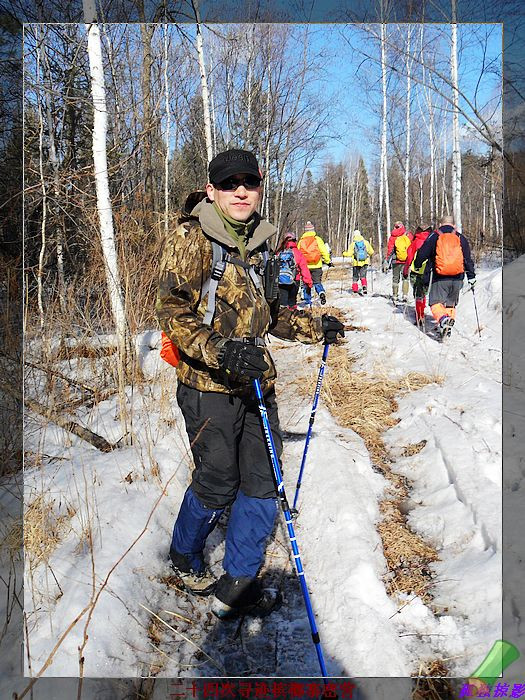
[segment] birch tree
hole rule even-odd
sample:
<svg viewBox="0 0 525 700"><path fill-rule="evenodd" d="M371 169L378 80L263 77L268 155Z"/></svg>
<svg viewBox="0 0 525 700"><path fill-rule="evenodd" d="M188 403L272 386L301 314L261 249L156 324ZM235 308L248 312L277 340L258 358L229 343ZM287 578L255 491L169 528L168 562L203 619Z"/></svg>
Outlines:
<svg viewBox="0 0 525 700"><path fill-rule="evenodd" d="M97 206L100 230L100 237L111 308L116 330L118 350L118 378L120 414L124 436L128 434L125 388L126 378L135 367L134 359L128 334L118 265L113 223L113 218L109 187L106 144L107 130L107 114L100 32L98 25L93 21L97 18L93 0L84 0L84 14L88 39L87 47L88 51L92 97L94 109L92 143Z"/></svg>
<svg viewBox="0 0 525 700"><path fill-rule="evenodd" d="M410 175L411 121L411 80L412 60L410 55L411 45L411 28L409 24L407 32L407 44L406 63L407 85L406 108L406 137L405 160L405 170L404 193L405 197L404 208L404 213L405 223L407 227L410 217L409 205L410 201L409 195Z"/></svg>
<svg viewBox="0 0 525 700"><path fill-rule="evenodd" d="M387 86L386 63L386 25L383 21L381 24L381 63L382 85L382 125L381 148L380 190L379 200L378 227L379 254L382 259L382 232L383 222L382 218L383 204L384 202L386 217L386 228L389 233L391 229L390 216L390 204L388 182L387 136Z"/></svg>
<svg viewBox="0 0 525 700"><path fill-rule="evenodd" d="M199 8L197 0L192 0L192 4L196 20L196 45L198 57L201 85L201 92L203 108L203 116L207 158L208 163L213 159L213 145L211 123L211 115L209 95L207 75L206 69L202 31Z"/></svg>
<svg viewBox="0 0 525 700"><path fill-rule="evenodd" d="M453 212L455 224L458 230L462 230L461 211L461 152L459 130L459 101L458 78L457 47L456 0L452 0L451 48L450 58L453 105L452 113L453 123L452 135L453 139L452 156L452 190Z"/></svg>

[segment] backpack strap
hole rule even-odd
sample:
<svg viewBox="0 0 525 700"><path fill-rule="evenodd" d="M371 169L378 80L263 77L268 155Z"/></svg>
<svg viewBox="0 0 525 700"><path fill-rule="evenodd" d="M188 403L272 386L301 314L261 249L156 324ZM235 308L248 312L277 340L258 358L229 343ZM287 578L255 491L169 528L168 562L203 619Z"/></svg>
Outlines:
<svg viewBox="0 0 525 700"><path fill-rule="evenodd" d="M262 290L262 281L254 266L236 257L230 255L220 244L211 239L212 251L212 261L210 278L205 281L202 287L202 298L208 296L207 307L203 320L203 324L211 326L215 312L217 288L226 268L226 264L230 263L247 270L252 281L258 290ZM267 247L262 253L265 265L269 256Z"/></svg>
<svg viewBox="0 0 525 700"><path fill-rule="evenodd" d="M203 324L211 326L215 310L216 300L216 293L218 284L224 273L226 265L226 253L222 246L213 240L211 241L212 249L212 255L211 276L204 283L202 289L202 297L208 296L207 308L203 320Z"/></svg>

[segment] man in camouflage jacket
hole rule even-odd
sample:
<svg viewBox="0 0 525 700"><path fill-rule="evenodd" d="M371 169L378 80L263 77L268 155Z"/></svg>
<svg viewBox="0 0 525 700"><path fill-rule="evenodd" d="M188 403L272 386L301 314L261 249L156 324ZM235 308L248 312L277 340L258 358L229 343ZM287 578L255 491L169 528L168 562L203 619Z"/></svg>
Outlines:
<svg viewBox="0 0 525 700"><path fill-rule="evenodd" d="M261 198L261 174L255 157L251 152L235 149L218 154L210 163L206 192L192 193L163 246L156 312L162 329L178 348L180 358L177 368L177 400L183 414L195 464L191 485L187 489L174 528L170 551L171 562L187 590L204 596L215 590L212 610L220 619L251 610L257 614L269 613L279 601L275 592L262 588L256 577L263 560L267 538L273 529L277 506L275 483L252 384L255 377L260 379L278 456L283 450L274 389L275 367L264 341L268 331L277 337L309 343L336 341L337 335L343 335L343 326L333 317L314 318L307 312L280 307L278 298L268 301L264 286L264 271L268 248L267 241L277 230L261 218L256 209ZM203 549L207 538L226 506L231 506L223 564L225 572L218 582L204 566ZM230 257L217 283L212 319L204 322L210 299L209 284L213 262L212 240Z"/></svg>

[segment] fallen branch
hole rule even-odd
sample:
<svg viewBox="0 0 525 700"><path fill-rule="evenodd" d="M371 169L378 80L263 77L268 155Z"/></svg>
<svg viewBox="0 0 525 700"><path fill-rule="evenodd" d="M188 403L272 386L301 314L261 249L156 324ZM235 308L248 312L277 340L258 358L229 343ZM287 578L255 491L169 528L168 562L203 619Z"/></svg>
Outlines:
<svg viewBox="0 0 525 700"><path fill-rule="evenodd" d="M0 390L4 391L23 403L25 407L37 414L42 416L55 423L60 427L84 440L103 452L109 452L117 447L113 445L103 438L90 430L58 414L54 411L44 406L35 400L23 397L19 389L4 382L0 382Z"/></svg>

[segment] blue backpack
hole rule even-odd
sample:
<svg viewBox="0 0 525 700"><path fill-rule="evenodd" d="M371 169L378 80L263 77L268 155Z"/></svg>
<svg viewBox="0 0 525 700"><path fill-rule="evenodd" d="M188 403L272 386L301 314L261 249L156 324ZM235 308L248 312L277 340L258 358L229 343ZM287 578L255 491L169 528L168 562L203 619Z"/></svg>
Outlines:
<svg viewBox="0 0 525 700"><path fill-rule="evenodd" d="M354 247L354 256L356 260L361 262L367 259L368 255L366 248L365 242L364 240L360 240L355 242Z"/></svg>
<svg viewBox="0 0 525 700"><path fill-rule="evenodd" d="M297 271L294 254L292 249L288 248L281 251L278 256L279 262L279 284L286 285L294 284Z"/></svg>

